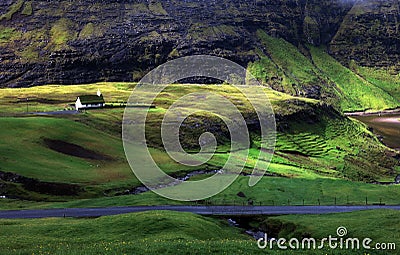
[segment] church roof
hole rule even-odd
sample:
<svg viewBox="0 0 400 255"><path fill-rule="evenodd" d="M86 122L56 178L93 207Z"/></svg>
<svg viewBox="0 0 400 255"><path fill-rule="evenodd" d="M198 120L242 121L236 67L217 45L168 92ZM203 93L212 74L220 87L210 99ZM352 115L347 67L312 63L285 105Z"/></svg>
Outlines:
<svg viewBox="0 0 400 255"><path fill-rule="evenodd" d="M82 95L78 97L80 98L81 104L104 104L105 102L105 101L102 95L98 96L99 95Z"/></svg>

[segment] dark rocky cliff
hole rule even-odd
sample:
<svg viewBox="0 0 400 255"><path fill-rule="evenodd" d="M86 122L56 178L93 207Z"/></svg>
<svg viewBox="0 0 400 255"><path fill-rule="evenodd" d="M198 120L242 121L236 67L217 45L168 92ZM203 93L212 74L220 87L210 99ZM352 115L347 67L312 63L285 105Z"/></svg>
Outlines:
<svg viewBox="0 0 400 255"><path fill-rule="evenodd" d="M357 34L344 32L351 22L352 18L348 13L354 10L355 1L351 0L278 0L264 1L226 0L222 1L212 0L90 0L86 1L74 0L55 1L47 0L3 0L0 4L0 86L20 87L52 83L67 84L86 83L100 81L125 81L138 80L148 71L169 59L194 54L209 54L228 58L245 66L258 56L253 51L261 45L255 31L261 29L276 37L282 37L296 46L308 43L316 45L331 45L334 56L344 62L349 58L365 63L364 51L358 49ZM367 11L357 19L360 27L379 19L389 20L383 26L397 24L398 13L391 9L394 14L384 18L387 9L381 8L384 14L370 15ZM400 50L392 43L383 43L377 49L381 55L383 46L387 54L396 56L381 64L393 64ZM375 34L377 41L386 42L394 37L398 40L398 34L395 30L390 33ZM398 1L391 0L393 7Z"/></svg>
<svg viewBox="0 0 400 255"><path fill-rule="evenodd" d="M400 24L400 6L398 0L368 0L363 1L358 1L347 14L342 23L340 28L330 44L330 51L336 58L345 63L352 59L358 63L365 66L396 66L399 70L400 56L400 38L399 34Z"/></svg>

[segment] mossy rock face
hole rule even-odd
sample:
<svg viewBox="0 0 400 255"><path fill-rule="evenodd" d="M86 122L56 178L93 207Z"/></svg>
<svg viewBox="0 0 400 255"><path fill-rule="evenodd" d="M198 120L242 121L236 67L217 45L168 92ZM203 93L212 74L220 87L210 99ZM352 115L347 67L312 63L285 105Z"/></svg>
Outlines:
<svg viewBox="0 0 400 255"><path fill-rule="evenodd" d="M50 45L55 47L56 50L65 49L68 47L68 42L75 39L77 35L77 32L75 31L76 25L72 20L64 18L61 18L52 25L50 32L51 36L51 40Z"/></svg>
<svg viewBox="0 0 400 255"><path fill-rule="evenodd" d="M21 14L25 15L29 15L28 16L33 14L32 3L33 2L26 2L23 9L22 8Z"/></svg>
<svg viewBox="0 0 400 255"><path fill-rule="evenodd" d="M346 16L341 25L337 33L334 37L330 44L330 52L343 63L349 64L349 60L355 60L358 64L371 67L382 66L395 66L399 69L400 58L398 45L400 44L399 23L398 2L393 0L383 1L369 0L371 1L358 1Z"/></svg>
<svg viewBox="0 0 400 255"><path fill-rule="evenodd" d="M24 3L24 0L17 0L19 1L14 1L9 7L6 13L2 14L0 17L0 21L3 20L11 20L14 14L15 14L20 11Z"/></svg>
<svg viewBox="0 0 400 255"><path fill-rule="evenodd" d="M15 38L17 38L19 33L15 29L7 27L1 27L0 25L0 43L6 43L13 40Z"/></svg>
<svg viewBox="0 0 400 255"><path fill-rule="evenodd" d="M254 51L261 45L255 31L262 28L268 33L283 38L296 45L305 43L309 41L302 28L307 15L317 22L305 30L310 33L316 44L328 42L334 34L344 16L351 8L351 4L339 5L330 1L301 1L297 3L290 1L247 2L230 0L222 1L212 1L206 4L195 0L183 1L156 0L152 1L138 0L133 2L128 0L112 1L92 0L88 1L66 0L57 1L35 0L8 0L0 2L0 17L1 23L0 42L2 46L0 50L1 61L0 70L0 86L18 87L57 83L66 84L87 83L99 81L128 81L141 79L141 75L170 59L188 55L205 54L228 58L244 66L258 58ZM332 10L336 18L330 18L331 12L327 15L320 10Z"/></svg>
<svg viewBox="0 0 400 255"><path fill-rule="evenodd" d="M309 16L306 16L304 20L304 23L303 28L304 34L309 44L320 44L321 39L320 36L320 30L318 22L313 18Z"/></svg>
<svg viewBox="0 0 400 255"><path fill-rule="evenodd" d="M95 24L91 22L90 22L86 24L79 33L79 39L84 39L82 40L89 39L99 38L102 37L104 34L104 27L100 24Z"/></svg>

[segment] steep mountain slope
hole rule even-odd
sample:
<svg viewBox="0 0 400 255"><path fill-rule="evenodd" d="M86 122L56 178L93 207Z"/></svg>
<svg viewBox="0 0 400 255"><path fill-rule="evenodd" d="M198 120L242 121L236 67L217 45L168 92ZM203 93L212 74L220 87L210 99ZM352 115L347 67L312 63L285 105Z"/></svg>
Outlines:
<svg viewBox="0 0 400 255"><path fill-rule="evenodd" d="M357 1L353 0L281 0L265 1L223 0L185 0L95 0L83 1L8 0L0 2L0 87L21 87L48 84L79 84L100 81L137 81L147 72L158 65L174 58L196 54L209 54L227 58L247 67L258 78L272 88L293 95L319 99L344 111L392 108L398 107L400 36L398 32L399 4L397 0L382 1L374 0Z"/></svg>
<svg viewBox="0 0 400 255"><path fill-rule="evenodd" d="M260 60L250 63L248 69L256 78L278 90L297 95L308 97L321 99L326 103L331 104L344 111L354 111L370 109L379 110L398 107L400 103L398 96L398 90L400 86L400 81L397 75L393 69L379 69L381 70L358 66L355 62L351 62L351 69L342 65L327 53L326 49L309 45L303 46L298 48L284 40L275 38L268 35L260 29L257 33L262 43L263 48L256 51L259 56Z"/></svg>
<svg viewBox="0 0 400 255"><path fill-rule="evenodd" d="M83 1L8 0L0 2L0 86L25 86L52 83L74 84L92 82L102 80L137 80L147 71L159 64L176 57L197 54L210 54L229 58L245 66L250 61L255 59L254 50L259 43L255 33L259 28L275 36L284 38L295 45L306 42L317 44L328 43L336 32L342 20L351 6L351 1L334 0L324 1L311 0L289 1L260 1L228 0L220 1L204 0L172 1L162 0L155 1L139 0L97 0Z"/></svg>
<svg viewBox="0 0 400 255"><path fill-rule="evenodd" d="M400 58L399 54L400 48L400 37L399 33L400 25L400 8L398 0L370 0L366 1L358 1L347 14L342 23L340 28L330 44L330 51L336 58L344 63L348 63L349 60L355 60L360 64L364 66L395 66L399 69Z"/></svg>

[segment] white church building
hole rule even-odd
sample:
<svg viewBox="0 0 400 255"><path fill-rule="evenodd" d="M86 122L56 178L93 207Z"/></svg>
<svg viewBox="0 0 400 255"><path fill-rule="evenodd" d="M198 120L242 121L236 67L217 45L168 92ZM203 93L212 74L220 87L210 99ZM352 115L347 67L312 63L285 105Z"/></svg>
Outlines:
<svg viewBox="0 0 400 255"><path fill-rule="evenodd" d="M82 109L95 108L101 108L105 106L105 101L101 92L98 90L96 95L82 95L77 97L75 104L75 108L77 111Z"/></svg>

